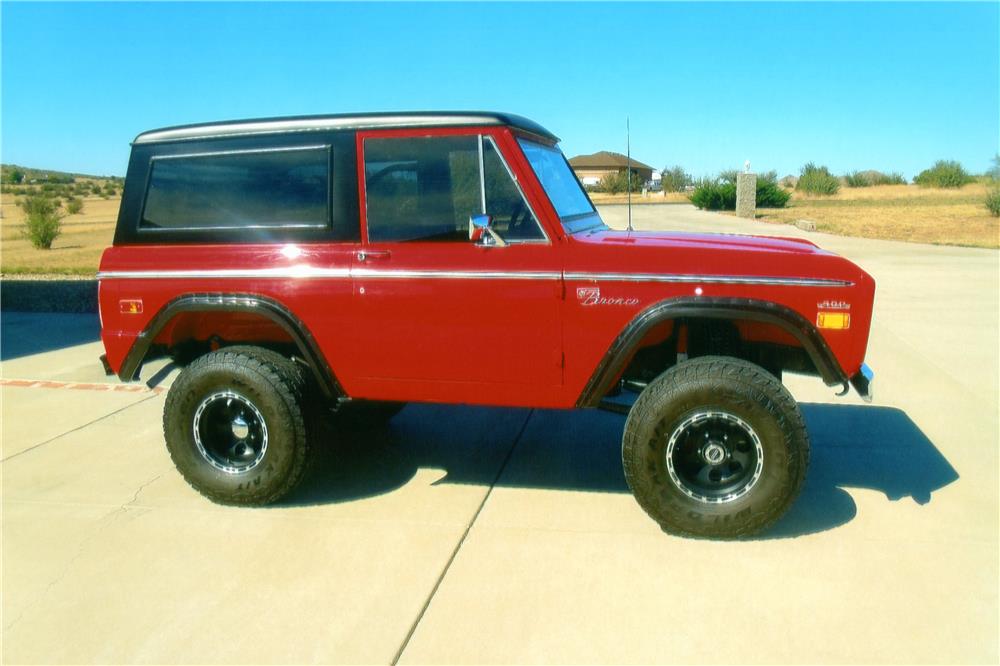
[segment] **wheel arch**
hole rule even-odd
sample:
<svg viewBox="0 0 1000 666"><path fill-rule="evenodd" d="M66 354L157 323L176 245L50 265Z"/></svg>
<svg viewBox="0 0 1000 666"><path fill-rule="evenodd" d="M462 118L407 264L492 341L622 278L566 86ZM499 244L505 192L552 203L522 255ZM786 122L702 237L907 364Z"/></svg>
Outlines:
<svg viewBox="0 0 1000 666"><path fill-rule="evenodd" d="M585 386L577 402L577 407L595 407L610 390L615 380L625 369L631 357L639 348L644 336L660 323L683 318L726 320L745 320L773 325L791 335L805 350L824 382L829 386L840 386L845 392L848 387L848 378L827 343L811 323L791 308L768 301L739 298L701 298L684 297L669 299L655 303L639 313L626 325L613 342Z"/></svg>
<svg viewBox="0 0 1000 666"><path fill-rule="evenodd" d="M153 317L131 346L117 374L122 381L134 381L157 336L178 317L191 313L247 313L263 317L277 326L287 335L311 369L319 386L325 397L333 399L347 396L307 326L282 304L271 298L253 294L193 293L177 297L165 304Z"/></svg>

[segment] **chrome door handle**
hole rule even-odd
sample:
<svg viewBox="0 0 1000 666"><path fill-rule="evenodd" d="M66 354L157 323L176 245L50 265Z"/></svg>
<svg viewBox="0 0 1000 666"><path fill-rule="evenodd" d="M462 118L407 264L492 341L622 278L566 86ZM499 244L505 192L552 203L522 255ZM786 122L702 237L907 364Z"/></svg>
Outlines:
<svg viewBox="0 0 1000 666"><path fill-rule="evenodd" d="M357 260L363 262L372 259L387 259L391 256L391 252L388 250L362 250L357 253Z"/></svg>

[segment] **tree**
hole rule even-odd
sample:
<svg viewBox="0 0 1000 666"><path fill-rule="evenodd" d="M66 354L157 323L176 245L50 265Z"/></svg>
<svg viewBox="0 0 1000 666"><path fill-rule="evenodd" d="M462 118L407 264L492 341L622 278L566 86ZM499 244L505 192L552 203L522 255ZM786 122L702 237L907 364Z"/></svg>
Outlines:
<svg viewBox="0 0 1000 666"><path fill-rule="evenodd" d="M627 169L622 171L605 174L598 183L597 190L603 192L614 194L625 192L630 180L632 185L629 189L633 192L638 192L642 190L645 184L640 176L636 172L631 172L631 178L629 178Z"/></svg>
<svg viewBox="0 0 1000 666"><path fill-rule="evenodd" d="M39 196L32 196L25 199L19 204L26 214L25 228L23 234L32 244L36 249L50 249L53 241L61 234L61 224L62 214L51 198Z"/></svg>
<svg viewBox="0 0 1000 666"><path fill-rule="evenodd" d="M683 191L694 182L692 178L681 166L678 165L671 168L664 168L661 173L661 185L663 190L667 192L678 192Z"/></svg>

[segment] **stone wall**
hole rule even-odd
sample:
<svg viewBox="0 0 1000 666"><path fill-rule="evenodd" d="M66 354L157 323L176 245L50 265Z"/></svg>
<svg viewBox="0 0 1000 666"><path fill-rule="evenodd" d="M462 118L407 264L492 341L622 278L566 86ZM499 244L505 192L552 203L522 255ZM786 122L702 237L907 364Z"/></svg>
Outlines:
<svg viewBox="0 0 1000 666"><path fill-rule="evenodd" d="M98 308L97 293L97 281L93 279L48 279L16 278L3 277L0 281L0 310L15 312L96 313Z"/></svg>

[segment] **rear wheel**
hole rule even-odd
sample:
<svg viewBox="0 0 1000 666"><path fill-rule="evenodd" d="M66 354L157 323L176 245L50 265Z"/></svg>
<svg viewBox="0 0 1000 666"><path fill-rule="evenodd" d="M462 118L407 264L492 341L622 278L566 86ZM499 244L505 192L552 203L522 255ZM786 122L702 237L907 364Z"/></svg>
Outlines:
<svg viewBox="0 0 1000 666"><path fill-rule="evenodd" d="M250 347L224 349L201 356L181 373L168 392L164 414L164 432L168 450L176 466L191 486L213 501L225 504L254 505L271 503L288 494L303 476L308 450L307 428L300 405L305 384L291 362L271 351Z"/></svg>
<svg viewBox="0 0 1000 666"><path fill-rule="evenodd" d="M805 478L809 451L808 438L801 412L791 395L770 373L751 363L729 357L703 357L675 366L650 383L637 400L628 417L623 440L623 460L626 478L639 504L665 531L685 536L731 538L759 533L777 520L794 501Z"/></svg>

